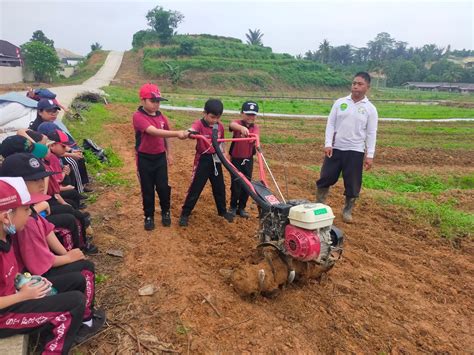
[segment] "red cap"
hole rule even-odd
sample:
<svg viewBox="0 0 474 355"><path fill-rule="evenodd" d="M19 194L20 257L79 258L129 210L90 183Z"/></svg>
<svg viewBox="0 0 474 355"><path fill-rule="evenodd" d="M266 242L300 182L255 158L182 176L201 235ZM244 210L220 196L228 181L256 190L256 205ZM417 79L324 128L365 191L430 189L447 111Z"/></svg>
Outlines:
<svg viewBox="0 0 474 355"><path fill-rule="evenodd" d="M145 84L140 88L139 95L141 99L159 99L159 101L169 101L161 96L161 93L159 89L156 85L150 83L146 83L148 84Z"/></svg>
<svg viewBox="0 0 474 355"><path fill-rule="evenodd" d="M48 139L57 143L61 143L64 145L70 145L69 142L69 137L62 131L58 129L47 134Z"/></svg>
<svg viewBox="0 0 474 355"><path fill-rule="evenodd" d="M51 198L50 196L42 194L30 194L28 190L24 180L20 177L0 177L0 211L4 211L16 208L22 206L31 205L40 202L45 201Z"/></svg>

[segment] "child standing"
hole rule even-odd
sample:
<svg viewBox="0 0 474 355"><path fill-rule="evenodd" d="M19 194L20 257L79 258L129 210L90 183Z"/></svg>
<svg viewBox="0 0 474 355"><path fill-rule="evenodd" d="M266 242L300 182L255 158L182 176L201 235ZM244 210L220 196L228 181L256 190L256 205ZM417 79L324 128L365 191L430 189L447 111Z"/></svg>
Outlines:
<svg viewBox="0 0 474 355"><path fill-rule="evenodd" d="M168 100L162 97L158 86L149 83L142 86L139 92L139 96L141 101L141 105L133 115L133 124L136 142L135 146L138 176L140 181L143 205L143 209L145 218L144 225L145 230L150 231L155 228L154 220L155 206L155 189L157 193L160 201L162 221L162 225L167 227L171 225L170 205L171 203L171 188L168 183L168 164L172 164L171 148L169 138L176 137L180 139L186 139L189 133L185 131L170 131L168 119L160 111L160 102Z"/></svg>
<svg viewBox="0 0 474 355"><path fill-rule="evenodd" d="M180 227L184 227L188 225L189 216L194 208L200 195L208 180L211 182L213 195L217 209L218 215L223 217L229 222L233 222L233 216L227 211L226 206L225 186L221 163L214 149L201 140L197 140L196 147L196 151L193 168L192 179L182 210L179 222ZM214 124L218 123L218 138L224 138L224 128L220 120L223 110L223 105L221 101L217 99L209 99L205 104L203 118L194 122L191 128L192 131L209 139L212 137L212 128Z"/></svg>
<svg viewBox="0 0 474 355"><path fill-rule="evenodd" d="M233 132L233 138L248 137L250 133L259 135L259 127L255 124L255 120L258 113L258 104L251 101L247 101L243 103L241 110L241 119L230 122L230 131ZM229 152L232 164L251 181L253 166L253 157L256 152L254 142L232 142ZM248 218L249 214L245 210L249 195L246 190L241 188L241 184L233 177L231 185L231 192L230 213L235 216L237 214L244 218Z"/></svg>

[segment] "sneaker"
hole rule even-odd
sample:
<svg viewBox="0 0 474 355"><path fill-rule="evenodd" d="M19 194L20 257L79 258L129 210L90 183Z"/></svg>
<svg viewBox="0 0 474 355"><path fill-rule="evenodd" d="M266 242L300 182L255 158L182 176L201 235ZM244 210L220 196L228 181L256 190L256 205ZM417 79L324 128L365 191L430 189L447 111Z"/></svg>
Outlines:
<svg viewBox="0 0 474 355"><path fill-rule="evenodd" d="M84 254L89 255L93 255L98 254L99 250L98 247L93 244L88 240L86 240L86 243L83 249Z"/></svg>
<svg viewBox="0 0 474 355"><path fill-rule="evenodd" d="M169 211L162 213L162 225L166 227L169 227L171 224L171 216Z"/></svg>
<svg viewBox="0 0 474 355"><path fill-rule="evenodd" d="M246 219L250 217L250 215L244 210L246 209L241 209L238 211L238 215L243 218L247 218Z"/></svg>
<svg viewBox="0 0 474 355"><path fill-rule="evenodd" d="M189 218L188 216L181 215L179 221L179 226L182 227L186 227L188 226L188 222Z"/></svg>
<svg viewBox="0 0 474 355"><path fill-rule="evenodd" d="M84 192L89 193L93 192L95 191L91 188L87 186L86 185L83 189Z"/></svg>
<svg viewBox="0 0 474 355"><path fill-rule="evenodd" d="M230 212L226 211L222 213L217 214L227 220L230 223L232 223L234 219L234 215Z"/></svg>
<svg viewBox="0 0 474 355"><path fill-rule="evenodd" d="M87 196L83 194L79 193L79 198L80 200L84 200L88 199L88 196Z"/></svg>
<svg viewBox="0 0 474 355"><path fill-rule="evenodd" d="M232 208L232 207L228 210L230 211L228 212L234 216L236 216L237 210L237 208Z"/></svg>
<svg viewBox="0 0 474 355"><path fill-rule="evenodd" d="M105 311L101 310L94 310L92 320L92 326L88 326L84 324L82 324L79 330L76 335L75 339L75 343L78 344L82 343L96 334L101 330L104 325L106 320L106 316Z"/></svg>
<svg viewBox="0 0 474 355"><path fill-rule="evenodd" d="M81 202L78 207L79 211L80 210L87 208L87 204L82 202Z"/></svg>
<svg viewBox="0 0 474 355"><path fill-rule="evenodd" d="M144 228L146 231L150 231L154 229L155 228L154 219L153 217L146 217L144 223Z"/></svg>

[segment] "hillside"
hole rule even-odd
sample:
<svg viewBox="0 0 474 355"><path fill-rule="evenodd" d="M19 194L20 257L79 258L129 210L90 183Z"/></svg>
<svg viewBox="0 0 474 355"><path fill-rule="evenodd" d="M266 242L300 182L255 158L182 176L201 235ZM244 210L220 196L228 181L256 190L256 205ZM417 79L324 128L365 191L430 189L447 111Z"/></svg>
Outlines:
<svg viewBox="0 0 474 355"><path fill-rule="evenodd" d="M244 88L248 90L273 90L282 86L297 89L306 89L318 87L338 87L347 86L351 81L348 75L330 68L318 62L299 60L288 54L274 53L270 47L252 46L243 43L238 39L226 37L206 35L178 35L173 37L172 44L158 47L154 45L145 47L140 51L143 71L148 77L161 80L165 79L180 86L189 87L200 87L205 80L207 86L233 89Z"/></svg>

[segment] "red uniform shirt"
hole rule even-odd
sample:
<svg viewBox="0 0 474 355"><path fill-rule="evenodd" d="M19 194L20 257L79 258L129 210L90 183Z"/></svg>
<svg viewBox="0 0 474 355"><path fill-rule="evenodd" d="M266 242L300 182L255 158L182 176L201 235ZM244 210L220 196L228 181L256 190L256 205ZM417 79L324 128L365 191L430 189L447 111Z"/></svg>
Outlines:
<svg viewBox="0 0 474 355"><path fill-rule="evenodd" d="M41 275L48 271L53 265L55 256L49 248L47 241L47 236L54 230L55 226L39 215L29 217L26 227L21 231L17 232L16 236L13 241L17 252L20 257L18 261L19 270L27 269L31 274L37 275Z"/></svg>
<svg viewBox="0 0 474 355"><path fill-rule="evenodd" d="M255 153L255 142L248 142L242 141L244 142L232 142L229 153L232 158L243 159L248 159L252 157ZM254 134L259 135L259 128L256 124L252 124L248 125L242 120L234 120L233 122L248 128L249 132ZM233 138L243 138L240 131L233 130L229 128L230 131L233 132Z"/></svg>
<svg viewBox="0 0 474 355"><path fill-rule="evenodd" d="M7 242L1 241L0 242L0 296L7 296L17 293L14 284L16 275L19 271L15 254L13 249L11 246L11 237L7 236Z"/></svg>
<svg viewBox="0 0 474 355"><path fill-rule="evenodd" d="M198 132L198 134L202 135L210 140L212 137L212 127L204 119L197 120L192 124L191 129L194 131ZM198 139L196 143L196 155L209 154L215 154L215 149L211 146L202 140ZM224 127L222 123L218 122L218 138L224 138Z"/></svg>
<svg viewBox="0 0 474 355"><path fill-rule="evenodd" d="M48 187L47 194L51 196L55 194L60 194L60 184L63 180L62 171L62 167L59 159L57 156L50 152L43 160L46 171L56 172L57 173L49 177L48 182Z"/></svg>
<svg viewBox="0 0 474 355"><path fill-rule="evenodd" d="M158 111L155 116L150 115L145 112L141 106L133 116L133 126L135 130L136 145L135 146L137 152L149 154L160 154L166 151L165 140L164 138L151 135L144 131L150 126L160 129L169 130L169 126L168 119Z"/></svg>

